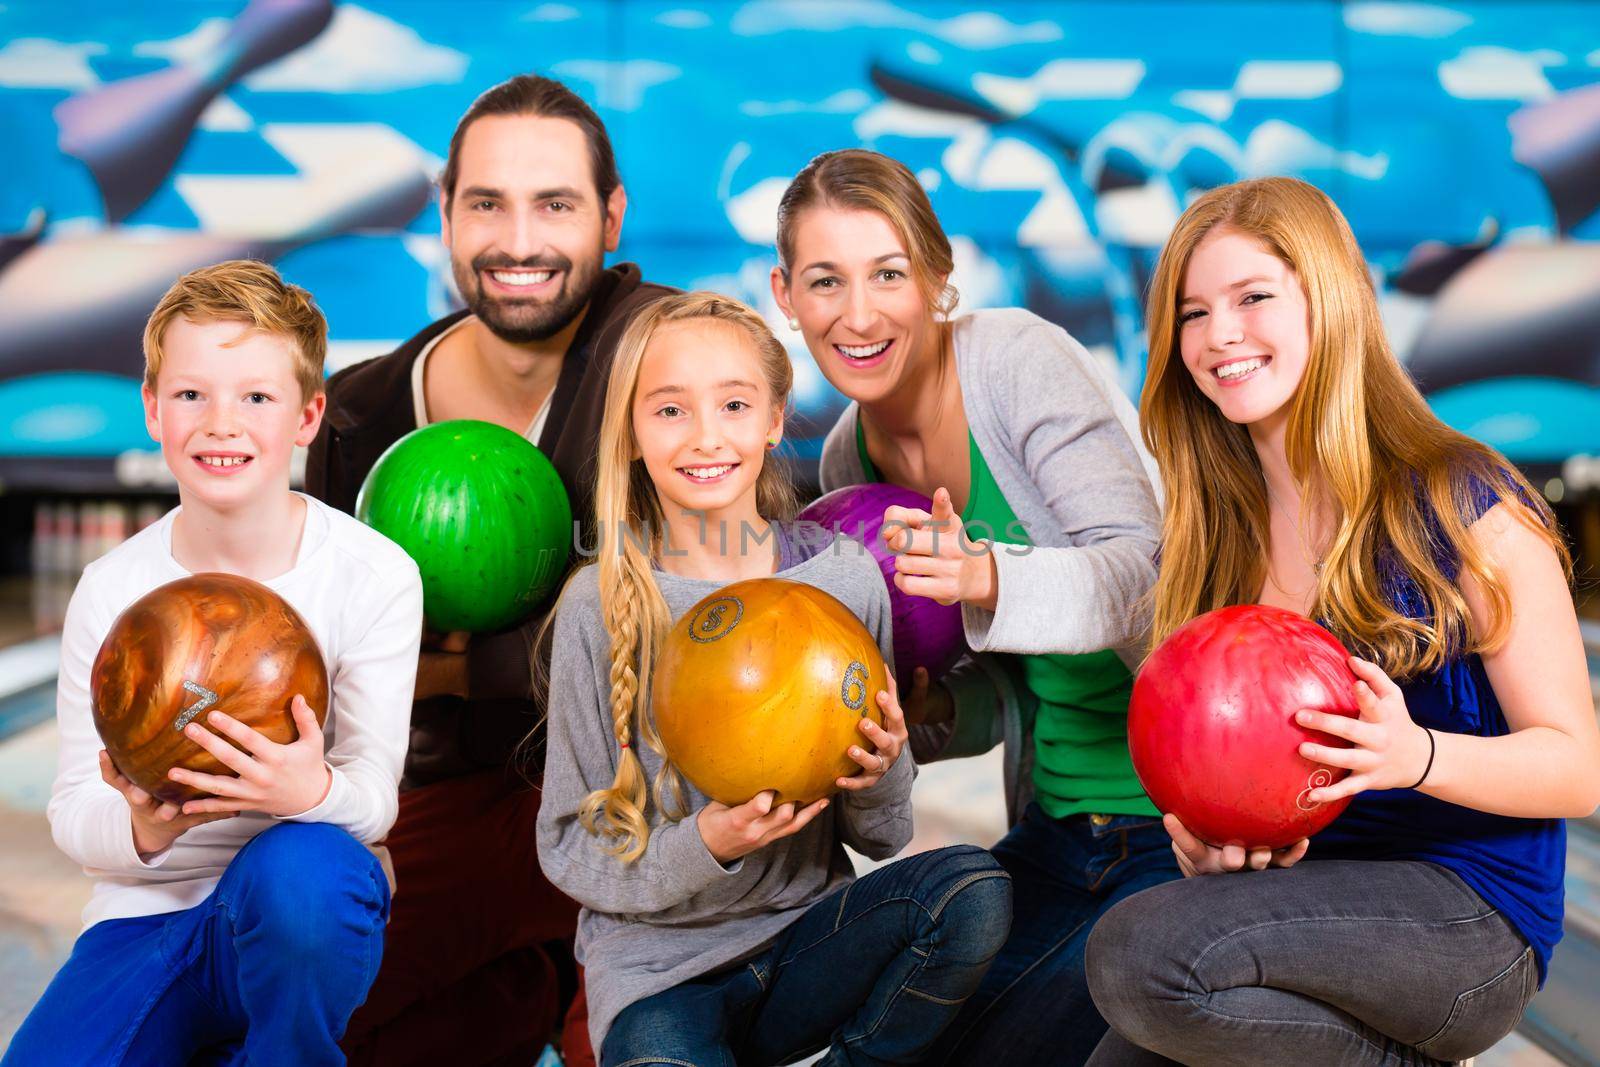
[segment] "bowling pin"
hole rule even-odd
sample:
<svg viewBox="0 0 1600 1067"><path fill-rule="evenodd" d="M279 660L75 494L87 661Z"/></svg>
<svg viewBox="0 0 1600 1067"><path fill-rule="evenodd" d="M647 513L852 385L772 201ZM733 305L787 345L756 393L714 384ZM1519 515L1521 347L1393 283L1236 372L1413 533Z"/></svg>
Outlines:
<svg viewBox="0 0 1600 1067"><path fill-rule="evenodd" d="M77 535L75 539L75 555L73 570L80 574L87 565L97 559L100 554L101 531L100 508L97 503L86 501L78 506Z"/></svg>
<svg viewBox="0 0 1600 1067"><path fill-rule="evenodd" d="M366 168L356 165L323 171L301 183L301 201L291 225L273 225L274 219L263 220L241 190L235 214L251 232L151 234L119 229L63 237L37 244L18 257L0 277L0 374L0 378L68 370L86 370L136 377L142 369L142 330L150 311L177 275L231 258L274 259L303 244L350 230L392 230L408 224L426 205L432 189L419 152L402 150L388 139L393 151Z"/></svg>
<svg viewBox="0 0 1600 1067"><path fill-rule="evenodd" d="M54 552L54 522L53 505L40 501L35 504L33 532L30 547L30 572L36 578L49 572Z"/></svg>
<svg viewBox="0 0 1600 1067"><path fill-rule="evenodd" d="M332 0L252 0L216 45L201 57L160 70L115 82L72 96L55 107L59 147L64 153L84 162L94 175L105 203L107 220L114 223L128 216L167 180L202 113L223 90L259 67L286 55L318 36L332 18Z"/></svg>

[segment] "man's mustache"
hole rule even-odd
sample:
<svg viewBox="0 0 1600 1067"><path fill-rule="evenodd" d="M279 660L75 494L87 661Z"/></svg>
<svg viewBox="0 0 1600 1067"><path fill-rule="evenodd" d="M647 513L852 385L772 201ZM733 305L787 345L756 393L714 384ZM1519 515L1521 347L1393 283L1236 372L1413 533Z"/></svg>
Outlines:
<svg viewBox="0 0 1600 1067"><path fill-rule="evenodd" d="M541 256L518 260L502 256L482 255L471 260L473 271L496 270L536 271L542 270L557 271L571 271L571 261L563 256Z"/></svg>

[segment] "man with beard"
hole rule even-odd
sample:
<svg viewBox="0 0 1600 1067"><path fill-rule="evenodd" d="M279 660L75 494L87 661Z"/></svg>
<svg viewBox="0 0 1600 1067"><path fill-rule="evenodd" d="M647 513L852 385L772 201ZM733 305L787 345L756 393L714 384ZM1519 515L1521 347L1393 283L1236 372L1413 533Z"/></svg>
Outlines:
<svg viewBox="0 0 1600 1067"><path fill-rule="evenodd" d="M618 247L626 201L604 124L583 101L555 80L520 75L487 91L468 109L454 132L440 186L442 236L466 310L436 321L392 353L342 370L329 381L327 414L307 460L306 486L309 493L350 512L368 470L390 444L417 427L448 419L475 418L510 428L534 441L559 471L581 524L592 516L591 471L613 350L631 314L670 290L644 282L633 263L603 268L604 255ZM530 668L531 643L545 612L517 628L498 634L425 634L398 820L388 839L397 885L381 969L366 1004L352 1019L344 1043L353 1063L402 1064L532 1062L556 1023L573 975L570 948L577 906L543 880L534 848L539 792L518 772L542 766L542 739L520 750L534 758L512 765L522 743L543 717Z"/></svg>

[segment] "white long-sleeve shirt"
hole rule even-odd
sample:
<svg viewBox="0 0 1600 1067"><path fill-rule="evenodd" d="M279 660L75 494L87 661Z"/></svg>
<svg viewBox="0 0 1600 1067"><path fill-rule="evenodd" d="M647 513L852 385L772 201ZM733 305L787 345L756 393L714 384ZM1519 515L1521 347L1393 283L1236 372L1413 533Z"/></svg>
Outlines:
<svg viewBox="0 0 1600 1067"><path fill-rule="evenodd" d="M323 731L332 781L324 801L288 821L330 823L368 844L383 838L396 818L422 624L422 588L417 566L397 545L354 519L306 496L306 520L297 559L290 570L264 583L285 599L307 621L327 664L331 694ZM191 574L174 559L170 543L176 509L87 567L71 599L64 626L58 689L59 761L47 814L57 846L97 880L84 915L85 928L103 920L172 912L197 905L212 891L229 862L245 843L280 820L250 812L191 829L166 850L142 860L134 845L130 812L124 797L101 779L97 755L104 746L93 724L89 688L92 663L115 618L130 604L158 586Z"/></svg>

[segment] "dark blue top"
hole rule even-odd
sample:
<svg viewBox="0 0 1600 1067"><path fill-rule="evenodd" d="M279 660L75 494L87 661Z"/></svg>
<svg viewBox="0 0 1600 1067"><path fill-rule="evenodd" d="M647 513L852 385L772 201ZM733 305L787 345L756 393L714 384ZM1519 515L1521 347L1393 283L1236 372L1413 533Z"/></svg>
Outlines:
<svg viewBox="0 0 1600 1067"><path fill-rule="evenodd" d="M1563 819L1526 819L1491 814L1445 802L1408 788L1359 793L1335 822L1315 837L1307 859L1417 860L1435 863L1453 872L1518 929L1536 954L1542 986L1552 949L1562 936L1566 827ZM1399 684L1414 722L1436 731L1491 738L1511 732L1478 654L1455 657L1438 670ZM1386 583L1392 601L1411 618L1427 618L1428 607L1411 577L1390 567ZM1469 486L1468 522L1474 521L1500 499L1497 490L1473 478ZM1440 558L1446 574L1452 578L1459 569L1458 559Z"/></svg>

